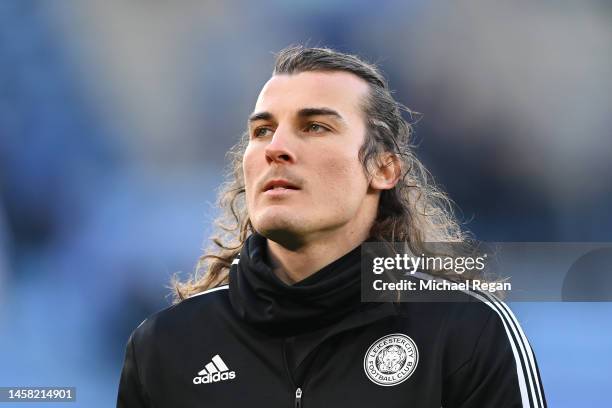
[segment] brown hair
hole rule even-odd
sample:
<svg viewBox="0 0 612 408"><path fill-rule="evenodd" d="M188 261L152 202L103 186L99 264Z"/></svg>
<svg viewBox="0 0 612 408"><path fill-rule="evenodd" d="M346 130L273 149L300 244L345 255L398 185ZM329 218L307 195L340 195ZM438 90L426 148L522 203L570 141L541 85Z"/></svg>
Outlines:
<svg viewBox="0 0 612 408"><path fill-rule="evenodd" d="M355 56L324 48L308 48L301 46L292 46L282 50L277 54L273 75L317 71L348 71L369 83L369 93L363 102L363 109L366 120L366 139L359 152L359 159L368 175L372 163L378 159L381 153L391 152L401 161L402 174L395 188L381 192L377 216L370 231L370 237L376 241L405 243L414 254L428 253L425 242L466 242L467 236L454 215L452 203L445 193L435 186L430 174L413 153L412 126L402 117L402 111L408 112L412 119L414 113L394 99L385 79L377 67ZM228 153L230 168L228 180L221 187L218 202L221 213L215 222L217 230L212 240L213 244L199 259L195 272L186 282L180 282L174 276L172 283L176 302L208 289L227 283L230 265L253 230L245 204L242 159L249 138L245 132L240 140Z"/></svg>

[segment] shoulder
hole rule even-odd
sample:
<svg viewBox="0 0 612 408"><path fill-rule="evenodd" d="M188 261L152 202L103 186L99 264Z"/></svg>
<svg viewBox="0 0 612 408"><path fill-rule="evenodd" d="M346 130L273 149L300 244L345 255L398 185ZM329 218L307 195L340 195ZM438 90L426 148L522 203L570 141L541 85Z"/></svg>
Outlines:
<svg viewBox="0 0 612 408"><path fill-rule="evenodd" d="M408 291L401 294L402 298L399 304L400 315L407 317L421 316L434 323L442 321L446 323L465 327L472 327L484 324L497 311L495 303L502 302L489 294L465 289L461 286L454 286L450 289L451 285L457 284L437 276L433 276L423 273L419 273L407 279L417 282L417 290ZM434 285L428 287L432 281Z"/></svg>
<svg viewBox="0 0 612 408"><path fill-rule="evenodd" d="M419 321L419 326L428 328L438 336L437 341L444 343L444 347L465 359L471 357L477 345L497 343L501 347L515 348L526 347L528 342L517 318L507 304L492 293L474 290L455 290L443 292L436 292L424 295L424 300L409 301L401 303L399 307L400 315L413 321ZM420 280L434 278L428 275L413 277ZM434 277L438 282L444 279Z"/></svg>
<svg viewBox="0 0 612 408"><path fill-rule="evenodd" d="M222 285L196 294L164 309L154 313L141 322L133 331L131 338L136 344L149 342L153 339L163 340L168 337L175 337L191 329L195 326L204 325L212 321L225 312L229 301L228 296L228 285Z"/></svg>
<svg viewBox="0 0 612 408"><path fill-rule="evenodd" d="M534 352L517 318L507 304L491 293L473 290L461 290L452 295L453 301L408 303L403 308L421 321L421 327L428 327L434 349L442 356L445 381L447 385L446 405L459 405L470 399L478 406L505 406L542 407L546 406L543 390Z"/></svg>
<svg viewBox="0 0 612 408"><path fill-rule="evenodd" d="M473 289L469 286L454 286L452 290L421 290L413 295L413 299L406 299L400 309L404 313L414 314L415 310L430 309L430 316L451 321L456 325L464 327L482 326L491 319L501 322L516 323L516 318L506 303L492 293ZM418 273L410 278L416 281L434 281L439 284L443 282L453 285L457 284L443 278L423 273Z"/></svg>

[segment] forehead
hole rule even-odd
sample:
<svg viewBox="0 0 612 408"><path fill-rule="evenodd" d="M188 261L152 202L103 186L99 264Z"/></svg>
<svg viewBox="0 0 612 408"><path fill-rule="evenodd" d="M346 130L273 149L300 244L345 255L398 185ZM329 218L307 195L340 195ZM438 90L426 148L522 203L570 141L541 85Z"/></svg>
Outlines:
<svg viewBox="0 0 612 408"><path fill-rule="evenodd" d="M255 112L265 111L274 114L290 113L306 107L325 107L337 110L343 116L349 118L356 115L361 117L361 104L369 89L367 82L352 73L339 71L327 72L315 71L313 72L303 72L296 74L282 74L273 76L264 86L259 95L255 108Z"/></svg>

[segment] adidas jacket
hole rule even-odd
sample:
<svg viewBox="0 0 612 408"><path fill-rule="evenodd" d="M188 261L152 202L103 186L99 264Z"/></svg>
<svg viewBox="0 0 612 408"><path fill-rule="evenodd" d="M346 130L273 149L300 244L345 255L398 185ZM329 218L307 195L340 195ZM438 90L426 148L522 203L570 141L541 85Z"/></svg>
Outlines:
<svg viewBox="0 0 612 408"><path fill-rule="evenodd" d="M360 251L359 247L302 281L290 286L279 280L267 265L264 237L252 234L231 267L229 283L194 296L149 317L135 329L128 341L118 392L117 406L135 408L304 407L432 407L546 407L546 402L533 351L512 312L501 302L493 301L487 294L465 293L461 302L360 303Z"/></svg>

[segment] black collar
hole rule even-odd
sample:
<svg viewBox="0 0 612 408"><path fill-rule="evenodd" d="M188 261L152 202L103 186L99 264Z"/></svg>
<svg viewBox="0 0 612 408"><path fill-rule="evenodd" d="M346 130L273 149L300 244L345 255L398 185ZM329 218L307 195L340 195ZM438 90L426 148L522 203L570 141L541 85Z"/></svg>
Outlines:
<svg viewBox="0 0 612 408"><path fill-rule="evenodd" d="M360 275L361 245L303 280L292 285L288 285L279 279L273 272L267 261L267 239L255 232L246 241L240 253L238 266L231 268L229 279L229 294L231 303L236 313L245 321L269 333L283 336L294 335L320 329L340 320L351 311L362 306L360 302L360 290L361 280Z"/></svg>

